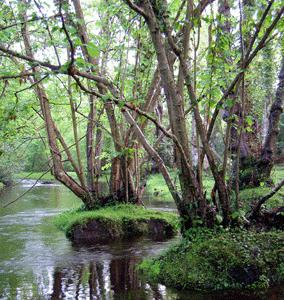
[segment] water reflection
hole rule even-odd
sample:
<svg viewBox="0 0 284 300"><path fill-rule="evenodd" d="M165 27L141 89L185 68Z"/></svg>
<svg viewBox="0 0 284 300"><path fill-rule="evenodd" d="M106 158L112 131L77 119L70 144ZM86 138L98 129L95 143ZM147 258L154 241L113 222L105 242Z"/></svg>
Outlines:
<svg viewBox="0 0 284 300"><path fill-rule="evenodd" d="M81 203L73 194L60 185L52 185L40 184L16 203L0 211L0 299L58 299L139 300L182 300L189 299L193 300L238 299L284 299L284 288L271 289L268 294L260 296L233 294L205 294L186 292L182 293L159 284L155 285L144 281L136 271L137 263L145 257L158 254L175 241L154 242L148 239L143 239L136 241L115 243L107 245L98 245L79 247L70 243L65 237L63 233L57 230L49 220L53 216L68 208L78 207ZM24 185L20 185L1 194L0 199L2 205L14 199L24 192L29 186L29 182L25 182ZM146 199L148 203L156 207L159 205Z"/></svg>
<svg viewBox="0 0 284 300"><path fill-rule="evenodd" d="M54 279L53 292L51 295L51 299L68 299L68 295L73 295L74 299L142 299L163 299L163 295L161 295L158 288L151 289L151 287L139 279L135 267L139 259L135 258L118 258L110 261L100 262L92 261L85 265L79 265L76 269L68 268L62 270L57 268L53 275Z"/></svg>

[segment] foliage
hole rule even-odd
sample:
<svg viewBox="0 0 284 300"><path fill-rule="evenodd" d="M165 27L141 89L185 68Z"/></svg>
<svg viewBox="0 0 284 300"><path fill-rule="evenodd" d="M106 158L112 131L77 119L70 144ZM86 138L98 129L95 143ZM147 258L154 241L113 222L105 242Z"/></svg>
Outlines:
<svg viewBox="0 0 284 300"><path fill-rule="evenodd" d="M284 232L256 232L236 230L225 231L221 229L210 230L206 229L192 229L186 233L186 238L157 258L143 261L139 267L146 278L158 282L174 287L185 289L214 290L233 289L264 289L284 281L284 274L283 270L284 258Z"/></svg>

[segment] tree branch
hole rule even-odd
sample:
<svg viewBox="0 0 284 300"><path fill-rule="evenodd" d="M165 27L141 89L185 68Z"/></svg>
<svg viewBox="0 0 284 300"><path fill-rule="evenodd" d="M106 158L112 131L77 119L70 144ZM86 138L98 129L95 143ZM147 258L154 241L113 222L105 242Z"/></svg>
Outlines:
<svg viewBox="0 0 284 300"><path fill-rule="evenodd" d="M136 12L141 15L145 18L148 18L148 15L142 8L135 4L130 0L123 0L128 6Z"/></svg>
<svg viewBox="0 0 284 300"><path fill-rule="evenodd" d="M34 57L27 56L29 55L24 55L15 51L9 49L5 47L3 47L0 43L0 51L10 55L11 56L19 58L29 62L34 63L37 65L41 66L46 67L53 71L59 71L60 67L49 63L50 62L43 62L33 58Z"/></svg>
<svg viewBox="0 0 284 300"><path fill-rule="evenodd" d="M8 29L19 25L23 25L27 23L41 20L51 19L59 17L59 14L55 14L55 15L48 17L43 17L45 16L40 17L36 16L36 17L29 19L26 21L19 22L4 26L0 26L0 31Z"/></svg>
<svg viewBox="0 0 284 300"><path fill-rule="evenodd" d="M251 213L250 214L250 218L253 219L257 217L258 216L262 206L265 202L274 196L284 185L284 179L278 183L270 192L261 198L260 198L256 204L252 209Z"/></svg>

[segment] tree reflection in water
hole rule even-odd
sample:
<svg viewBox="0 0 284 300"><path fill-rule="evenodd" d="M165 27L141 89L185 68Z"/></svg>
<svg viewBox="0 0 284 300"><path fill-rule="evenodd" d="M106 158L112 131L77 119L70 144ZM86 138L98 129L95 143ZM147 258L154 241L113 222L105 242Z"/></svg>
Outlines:
<svg viewBox="0 0 284 300"><path fill-rule="evenodd" d="M137 264L141 259L138 257L134 256L130 257L115 258L109 261L99 262L93 261L88 263L61 269L55 269L53 276L53 291L51 297L52 300L61 299L67 299L73 295L74 299L111 299L115 300L130 299L143 300L154 299L156 300L165 299L163 293L163 289L161 285L150 285L142 281L138 276L136 269Z"/></svg>

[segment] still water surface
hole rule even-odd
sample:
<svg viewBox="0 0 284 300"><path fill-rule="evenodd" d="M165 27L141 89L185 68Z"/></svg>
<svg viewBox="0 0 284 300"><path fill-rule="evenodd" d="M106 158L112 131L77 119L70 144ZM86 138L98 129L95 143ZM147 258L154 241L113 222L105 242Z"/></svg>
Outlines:
<svg viewBox="0 0 284 300"><path fill-rule="evenodd" d="M51 217L67 209L79 207L81 202L69 191L59 184L38 184L35 188L9 207L0 209L0 299L82 299L153 300L178 300L190 299L194 300L217 299L284 299L284 288L271 289L267 294L260 296L233 294L200 294L189 292L179 292L159 284L155 285L144 281L138 276L135 268L138 262L145 257L156 255L177 241L177 238L163 242L154 242L148 239L144 239L134 242L124 242L102 245L78 247L73 245L68 241L63 233L56 229L50 221ZM24 181L16 186L3 192L0 196L1 206L15 199L29 189L34 181ZM166 205L145 198L145 203L149 206L162 209L170 210L174 209L173 204Z"/></svg>

